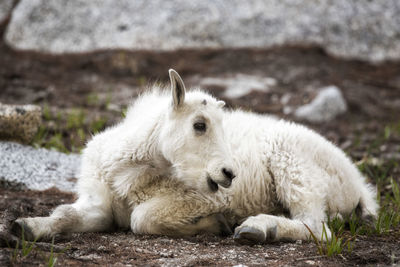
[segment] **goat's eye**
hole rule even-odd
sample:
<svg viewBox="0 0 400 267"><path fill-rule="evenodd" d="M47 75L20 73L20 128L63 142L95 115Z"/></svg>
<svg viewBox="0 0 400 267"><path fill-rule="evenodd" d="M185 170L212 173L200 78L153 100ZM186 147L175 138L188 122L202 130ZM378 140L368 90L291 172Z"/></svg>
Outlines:
<svg viewBox="0 0 400 267"><path fill-rule="evenodd" d="M206 123L202 122L197 122L193 124L193 127L196 131L201 132L205 132L206 130Z"/></svg>

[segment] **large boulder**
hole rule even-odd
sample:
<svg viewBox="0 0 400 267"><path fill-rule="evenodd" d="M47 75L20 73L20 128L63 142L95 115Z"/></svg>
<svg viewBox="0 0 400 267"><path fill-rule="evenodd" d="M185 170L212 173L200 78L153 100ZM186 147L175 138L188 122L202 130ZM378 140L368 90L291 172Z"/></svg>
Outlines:
<svg viewBox="0 0 400 267"><path fill-rule="evenodd" d="M266 48L278 45L319 45L325 48L328 52L341 57L377 61L389 59L400 59L400 1L396 0L375 1L355 0L323 0L317 1L295 0L254 0L250 1L228 0L209 0L197 1L175 0L150 0L142 1L120 0L76 0L72 1L58 0L21 0L14 12L5 37L10 46L19 49L32 49L50 53L80 52L91 51L100 49L163 50L186 48L232 48L247 47Z"/></svg>
<svg viewBox="0 0 400 267"><path fill-rule="evenodd" d="M0 3L0 25L8 16L9 15L14 3L14 0L1 0Z"/></svg>
<svg viewBox="0 0 400 267"><path fill-rule="evenodd" d="M29 143L33 138L37 132L39 127L41 123L42 112L40 107L35 105L8 105L0 103L0 140L9 140L18 141L24 143Z"/></svg>
<svg viewBox="0 0 400 267"><path fill-rule="evenodd" d="M80 156L75 154L66 154L54 151L43 149L36 149L32 147L10 142L0 142L0 182L7 184L23 186L33 190L43 190L55 187L62 191L73 192L76 183L76 179L80 164Z"/></svg>

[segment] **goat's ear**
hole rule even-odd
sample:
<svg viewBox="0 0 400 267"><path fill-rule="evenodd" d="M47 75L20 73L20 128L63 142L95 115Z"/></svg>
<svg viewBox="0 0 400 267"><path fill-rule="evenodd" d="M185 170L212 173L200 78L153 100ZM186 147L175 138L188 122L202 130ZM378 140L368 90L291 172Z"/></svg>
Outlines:
<svg viewBox="0 0 400 267"><path fill-rule="evenodd" d="M186 90L183 81L179 75L175 70L171 69L169 71L169 75L171 83L171 87L173 99L173 106L176 110L177 109L183 104L185 97L185 92Z"/></svg>

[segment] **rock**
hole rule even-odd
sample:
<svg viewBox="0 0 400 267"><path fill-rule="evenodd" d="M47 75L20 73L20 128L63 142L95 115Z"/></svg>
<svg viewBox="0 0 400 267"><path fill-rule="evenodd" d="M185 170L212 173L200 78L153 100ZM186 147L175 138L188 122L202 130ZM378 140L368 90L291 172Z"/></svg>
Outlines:
<svg viewBox="0 0 400 267"><path fill-rule="evenodd" d="M254 0L250 1L228 0L210 0L196 1L174 0L153 0L141 1L119 0L90 1L80 0L71 1L57 0L21 0L15 10L6 33L6 40L13 48L44 51L49 53L86 52L100 49L163 50L190 48L241 48L245 47L266 48L282 45L319 45L336 56L374 61L400 59L400 2L396 0L374 1L352 0L325 0L315 1L293 0Z"/></svg>
<svg viewBox="0 0 400 267"><path fill-rule="evenodd" d="M42 149L36 149L32 147L10 142L0 142L0 180L8 181L12 183L23 184L28 188L34 190L43 190L55 187L63 191L70 192L74 191L75 182L80 164L80 156L75 154L68 155L59 152Z"/></svg>
<svg viewBox="0 0 400 267"><path fill-rule="evenodd" d="M94 260L98 260L103 258L101 256L94 253L93 254L78 256L77 258L84 261L89 261L93 262Z"/></svg>
<svg viewBox="0 0 400 267"><path fill-rule="evenodd" d="M337 116L347 111L347 106L345 101L339 88L335 86L330 86L321 89L317 96L315 97L311 103L298 107L294 113L295 117L315 123L327 122L333 119Z"/></svg>
<svg viewBox="0 0 400 267"><path fill-rule="evenodd" d="M271 87L275 86L277 82L275 79L267 77L263 77L251 75L241 74L240 73L221 78L213 77L208 77L201 80L200 85L201 87L208 86L215 86L224 87L225 89L224 95L228 98L239 98L246 95L254 90L258 91L267 92L269 91Z"/></svg>
<svg viewBox="0 0 400 267"><path fill-rule="evenodd" d="M41 123L42 112L40 106L30 105L6 105L0 103L0 139L7 140L19 141L23 143L28 143L32 140L36 133Z"/></svg>
<svg viewBox="0 0 400 267"><path fill-rule="evenodd" d="M0 24L7 18L11 11L14 3L14 0L1 0L0 3Z"/></svg>

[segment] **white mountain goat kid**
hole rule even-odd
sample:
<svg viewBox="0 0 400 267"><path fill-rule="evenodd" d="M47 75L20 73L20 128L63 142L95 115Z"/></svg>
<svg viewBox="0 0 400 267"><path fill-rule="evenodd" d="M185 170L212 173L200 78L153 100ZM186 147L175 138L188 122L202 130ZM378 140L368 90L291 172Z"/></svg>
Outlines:
<svg viewBox="0 0 400 267"><path fill-rule="evenodd" d="M95 136L88 144L83 152L81 170L77 184L78 199L75 203L58 207L50 217L42 217L18 219L14 225L14 230L19 231L18 227L24 227L25 237L32 239L39 237L47 237L64 232L104 231L110 229L115 224L120 227L131 227L132 231L138 233L160 233L152 228L148 218L143 214L148 206L156 201L152 197L158 194L171 194L174 198L159 204L163 207L170 204L175 204L173 214L190 206L190 203L182 202L183 208L177 208L180 192L184 190L185 199L194 192L190 188L209 193L209 185L217 189L217 184L229 188L235 175L232 169L232 162L228 144L224 140L222 124L224 102L198 91L194 91L186 95L184 84L180 77L174 70L169 70L172 94L160 88L156 88L138 98L128 111L124 121ZM210 214L211 207L204 206L205 212L196 211L195 221L208 232L215 232L215 220L219 221L222 216L216 215L204 220L198 219ZM195 224L189 234L200 231ZM196 194L194 198L205 199L209 197ZM212 229L207 228L208 221L212 222ZM165 233L173 234L174 230L170 229ZM179 226L178 235L184 230ZM175 220L178 215L174 215L170 220Z"/></svg>
<svg viewBox="0 0 400 267"><path fill-rule="evenodd" d="M221 110L224 103L200 91L185 92L183 81L175 71L170 70L172 89L172 104L168 94L157 89L140 97L130 109L125 120L120 124L94 137L85 150L78 185L78 199L75 203L58 207L50 217L21 218L14 223L14 232L24 230L29 239L52 236L58 233L69 232L103 231L111 229L113 225L132 229L136 233L179 235L191 235L201 232L209 232L217 234L229 234L233 225L239 225L235 230L234 239L242 243L258 243L267 241L308 239L310 234L305 225L309 227L317 236L321 236L327 216L346 216L356 209L364 219L376 219L378 207L373 189L342 151L316 133L300 125L248 112Z"/></svg>

